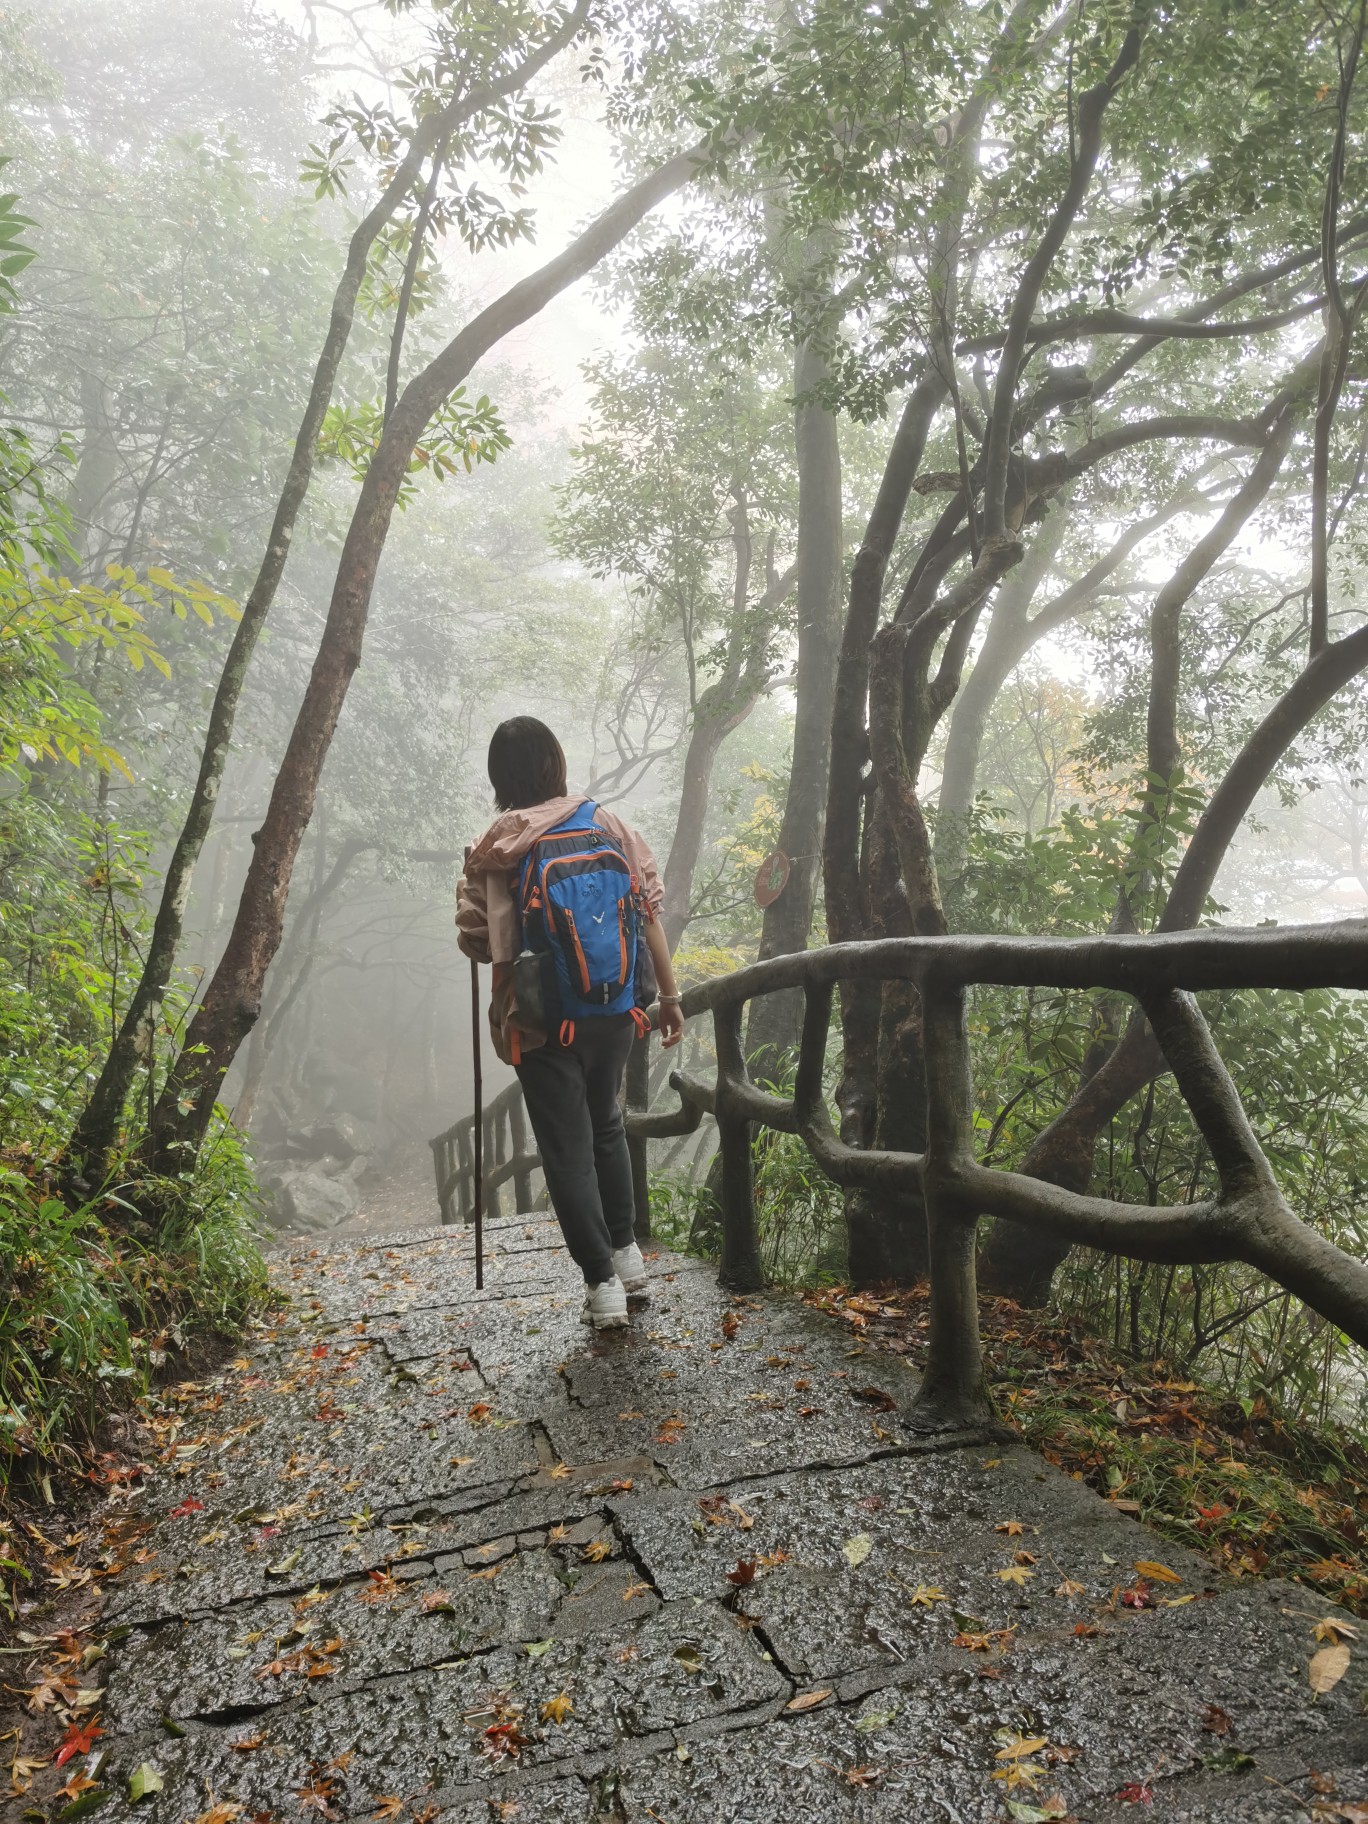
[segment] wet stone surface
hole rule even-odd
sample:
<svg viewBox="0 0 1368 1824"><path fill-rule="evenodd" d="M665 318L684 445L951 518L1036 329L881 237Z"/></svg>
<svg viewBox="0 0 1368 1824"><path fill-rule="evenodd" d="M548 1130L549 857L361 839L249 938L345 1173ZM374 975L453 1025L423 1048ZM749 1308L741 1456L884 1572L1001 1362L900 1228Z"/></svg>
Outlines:
<svg viewBox="0 0 1368 1824"><path fill-rule="evenodd" d="M172 1824L395 1818L410 1824L713 1824L872 1824L910 1819L1000 1824L1057 1798L1077 1820L1265 1824L1304 1819L1317 1792L1342 1805L1368 1798L1363 1655L1337 1687L1314 1702L1305 1676L1320 1606L1292 1585L1220 1584L1206 1560L1168 1545L1019 1446L970 1437L927 1441L908 1422L915 1381L902 1361L865 1350L791 1298L728 1299L700 1264L655 1255L651 1296L627 1332L594 1336L578 1322L582 1293L553 1224L532 1216L491 1224L484 1288L476 1293L469 1234L439 1229L277 1255L274 1273L287 1302L218 1375L188 1396L157 1471L110 1510L106 1536L123 1569L107 1582L100 1818ZM128 1777L146 1763L162 1787L130 1803Z"/></svg>

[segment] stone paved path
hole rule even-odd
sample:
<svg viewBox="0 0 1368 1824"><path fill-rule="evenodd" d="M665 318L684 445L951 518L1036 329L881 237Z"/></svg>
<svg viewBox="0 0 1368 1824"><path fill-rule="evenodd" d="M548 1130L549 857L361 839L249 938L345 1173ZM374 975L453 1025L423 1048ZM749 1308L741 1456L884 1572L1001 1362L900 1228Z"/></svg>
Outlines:
<svg viewBox="0 0 1368 1824"><path fill-rule="evenodd" d="M916 1379L901 1360L853 1350L835 1326L788 1298L727 1301L703 1266L662 1255L653 1262L653 1301L628 1332L593 1338L577 1322L580 1294L552 1226L521 1219L496 1226L485 1291L475 1294L468 1235L441 1230L276 1257L290 1309L190 1404L164 1470L127 1507L128 1569L108 1587L104 1779L121 1795L140 1762L162 1776L160 1793L103 1806L101 1821L395 1819L446 1824L680 1824L926 1820L994 1824L1058 1794L1078 1820L1303 1820L1314 1768L1347 1800L1368 1797L1363 1664L1317 1702L1306 1684L1316 1601L1292 1585L1215 1586L1207 1563L1166 1544L1019 1446L965 1439L928 1449L905 1424ZM1182 1581L1151 1583L1153 1609L1121 1605L1142 1561L1159 1561Z"/></svg>

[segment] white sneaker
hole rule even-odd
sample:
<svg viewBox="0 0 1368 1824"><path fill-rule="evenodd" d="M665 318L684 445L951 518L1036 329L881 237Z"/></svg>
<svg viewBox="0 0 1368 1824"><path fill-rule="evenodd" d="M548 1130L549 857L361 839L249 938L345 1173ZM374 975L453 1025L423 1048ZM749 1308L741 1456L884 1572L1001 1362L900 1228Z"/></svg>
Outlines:
<svg viewBox="0 0 1368 1824"><path fill-rule="evenodd" d="M587 1286L585 1303L580 1320L596 1329L626 1326L628 1322L627 1295L621 1280L616 1275L610 1280Z"/></svg>
<svg viewBox="0 0 1368 1824"><path fill-rule="evenodd" d="M612 1257L614 1269L628 1296L639 1296L648 1293L648 1283L646 1266L638 1245L633 1241L623 1248L614 1250Z"/></svg>

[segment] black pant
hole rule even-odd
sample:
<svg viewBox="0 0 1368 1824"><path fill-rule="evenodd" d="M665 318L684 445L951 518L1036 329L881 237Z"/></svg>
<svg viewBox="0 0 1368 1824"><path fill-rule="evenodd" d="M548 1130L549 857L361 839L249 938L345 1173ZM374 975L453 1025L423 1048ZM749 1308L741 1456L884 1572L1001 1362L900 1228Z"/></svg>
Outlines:
<svg viewBox="0 0 1368 1824"><path fill-rule="evenodd" d="M632 1242L635 1216L631 1166L619 1098L625 1069L636 1031L630 1015L581 1018L575 1024L573 1041L566 1047L552 1037L545 1045L526 1054L516 1070L541 1158L550 1198L569 1251L590 1285L613 1277L612 1252Z"/></svg>

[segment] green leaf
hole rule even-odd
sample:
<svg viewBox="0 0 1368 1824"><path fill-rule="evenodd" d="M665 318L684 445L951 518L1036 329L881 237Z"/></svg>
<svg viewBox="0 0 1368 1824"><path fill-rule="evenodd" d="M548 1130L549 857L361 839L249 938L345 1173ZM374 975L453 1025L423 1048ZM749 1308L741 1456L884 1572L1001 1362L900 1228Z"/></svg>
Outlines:
<svg viewBox="0 0 1368 1824"><path fill-rule="evenodd" d="M164 1781L161 1773L151 1762L142 1762L133 1772L129 1780L129 1799L131 1803L136 1803L147 1796L159 1792L163 1789Z"/></svg>

